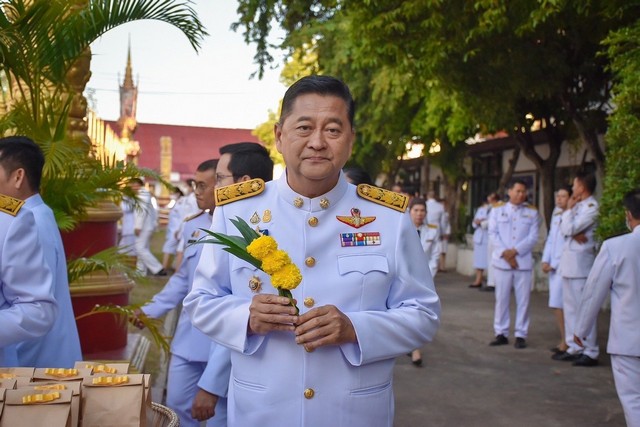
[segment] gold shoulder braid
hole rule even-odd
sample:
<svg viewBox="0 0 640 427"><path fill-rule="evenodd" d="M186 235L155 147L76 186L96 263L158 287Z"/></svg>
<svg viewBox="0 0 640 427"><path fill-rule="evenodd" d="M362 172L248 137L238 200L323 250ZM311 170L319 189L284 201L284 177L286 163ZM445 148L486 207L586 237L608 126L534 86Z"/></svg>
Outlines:
<svg viewBox="0 0 640 427"><path fill-rule="evenodd" d="M401 212L405 212L409 202L409 197L405 195L366 184L359 184L357 187L357 192L360 197Z"/></svg>
<svg viewBox="0 0 640 427"><path fill-rule="evenodd" d="M184 221L185 222L191 221L192 220L200 216L204 213L205 213L205 210L201 210L201 211L197 213L185 218Z"/></svg>
<svg viewBox="0 0 640 427"><path fill-rule="evenodd" d="M215 200L216 206L220 206L239 200L255 196L263 192L265 187L265 182L259 178L250 180L215 189Z"/></svg>
<svg viewBox="0 0 640 427"><path fill-rule="evenodd" d="M24 201L8 196L0 194L0 211L4 212L13 216L16 216L19 211L24 204Z"/></svg>

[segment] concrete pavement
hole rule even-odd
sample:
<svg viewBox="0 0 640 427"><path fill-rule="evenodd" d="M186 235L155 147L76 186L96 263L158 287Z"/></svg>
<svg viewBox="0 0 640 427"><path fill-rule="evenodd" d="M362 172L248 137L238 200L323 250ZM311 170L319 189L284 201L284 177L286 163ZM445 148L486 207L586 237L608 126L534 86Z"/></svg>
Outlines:
<svg viewBox="0 0 640 427"><path fill-rule="evenodd" d="M395 369L396 427L428 426L433 427L512 427L572 427L625 426L624 416L615 391L609 358L606 352L609 315L601 313L599 321L600 366L590 368L573 367L570 362L552 361L549 348L557 344L558 336L552 311L547 306L548 293L532 292L530 307L531 322L527 349L515 350L511 335L509 345L489 348L488 344L493 338L493 318L494 294L468 288L470 278L450 272L436 275L436 287L442 301L442 322L436 340L423 348L423 367L417 369L406 356L399 358ZM512 323L515 315L512 308Z"/></svg>

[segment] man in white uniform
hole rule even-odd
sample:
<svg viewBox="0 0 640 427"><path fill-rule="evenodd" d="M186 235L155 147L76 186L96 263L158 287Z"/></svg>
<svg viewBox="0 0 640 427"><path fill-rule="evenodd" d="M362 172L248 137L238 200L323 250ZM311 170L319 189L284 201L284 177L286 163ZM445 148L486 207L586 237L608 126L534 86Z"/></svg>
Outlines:
<svg viewBox="0 0 640 427"><path fill-rule="evenodd" d="M583 340L584 348L580 348L573 340L577 306L581 298L583 288L594 261L596 252L595 231L598 212L598 203L592 194L596 186L596 180L594 174L578 174L574 179L572 189L573 193L567 205L568 209L563 212L561 220L561 231L565 238L565 242L560 262L560 272L563 284L563 307L565 323L565 336L568 349L564 352L556 353L551 357L555 360L566 361L572 361L574 366L582 366L589 367L598 365L599 349L596 340L596 325L594 324L586 339Z"/></svg>
<svg viewBox="0 0 640 427"><path fill-rule="evenodd" d="M511 184L508 191L509 202L492 209L489 220L489 233L493 243L492 262L494 267L495 283L495 299L494 330L496 337L489 345L494 346L508 344L510 320L509 309L511 292L513 288L516 302L515 341L514 346L518 349L525 348L529 324L529 302L532 283L532 274L533 262L532 251L537 241L540 218L536 207L525 202L527 195L527 187L524 181L516 179Z"/></svg>
<svg viewBox="0 0 640 427"><path fill-rule="evenodd" d="M364 184L357 188L347 182L341 170L351 154L355 135L353 126L354 104L348 89L340 80L327 76L310 76L301 79L289 88L283 100L281 118L275 127L276 147L283 155L288 168L279 180L265 184L259 179L218 189L212 230L231 235L239 235L229 220L238 216L273 237L301 270L303 281L292 293L302 311L297 315L288 298L279 296L271 286L269 276L216 245L205 245L196 273L193 290L183 302L194 324L213 339L231 349L232 372L229 388L228 426L299 426L372 427L393 425L393 365L396 357L422 345L432 339L438 326L440 306L415 228L406 212L407 197Z"/></svg>
<svg viewBox="0 0 640 427"><path fill-rule="evenodd" d="M627 225L631 233L609 239L604 242L597 256L583 289L576 316L574 341L581 347L595 325L598 314L607 295L611 294L611 314L609 336L607 350L610 354L616 389L624 410L627 427L640 427L640 335L638 331L640 327L640 188L626 194L623 199Z"/></svg>
<svg viewBox="0 0 640 427"><path fill-rule="evenodd" d="M150 242L152 235L155 230L157 221L157 212L152 203L152 197L148 190L144 189L144 183L138 177L130 180L129 185L137 194L139 205L134 208L134 231L136 238L135 243L135 247L137 259L137 269L141 274L146 275L148 271L157 276L166 276L167 274L162 265L150 251Z"/></svg>
<svg viewBox="0 0 640 427"><path fill-rule="evenodd" d="M437 224L440 230L444 229L446 225L444 215L444 205L436 200L435 196L435 192L431 190L427 192L427 198L426 202L427 214L426 223L431 224Z"/></svg>
<svg viewBox="0 0 640 427"><path fill-rule="evenodd" d="M559 188L556 193L555 198L556 206L552 214L551 224L542 255L542 272L549 274L549 307L553 309L561 338L560 344L551 349L555 353L561 353L567 350L565 335L562 299L562 278L559 272L560 261L565 241L564 237L561 232L560 227L563 212L567 209L568 201L571 196L571 188L567 185Z"/></svg>
<svg viewBox="0 0 640 427"><path fill-rule="evenodd" d="M475 278L473 283L468 286L471 288L480 288L482 285L484 272L487 268L489 260L487 252L489 236L488 229L488 221L492 206L488 195L486 201L477 209L472 222L472 226L474 230L473 237L473 266L476 273Z"/></svg>
<svg viewBox="0 0 640 427"><path fill-rule="evenodd" d="M58 306L58 314L52 327L44 336L19 343L17 347L19 366L72 368L77 360L82 360L79 337L70 296L66 260L61 237L52 211L44 202L39 193L42 171L45 162L43 153L39 146L30 139L22 136L13 136L0 139L0 165L9 173L21 173L21 178L15 180L6 195L25 201L24 208L30 209L34 216L38 237L42 246L46 264L51 271L53 280L53 294Z"/></svg>

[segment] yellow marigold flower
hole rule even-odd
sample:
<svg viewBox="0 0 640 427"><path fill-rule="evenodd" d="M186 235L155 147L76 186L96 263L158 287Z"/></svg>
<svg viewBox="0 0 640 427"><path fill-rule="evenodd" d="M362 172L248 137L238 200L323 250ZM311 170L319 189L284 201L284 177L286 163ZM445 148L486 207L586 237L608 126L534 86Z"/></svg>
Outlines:
<svg viewBox="0 0 640 427"><path fill-rule="evenodd" d="M271 280L272 284L275 288L286 289L291 290L296 288L302 280L302 276L298 267L294 264L291 263L286 265L282 268L271 275Z"/></svg>
<svg viewBox="0 0 640 427"><path fill-rule="evenodd" d="M262 261L261 269L270 275L274 274L276 272L281 269L286 265L291 263L290 257L285 251L281 250L277 250L272 252L266 257Z"/></svg>
<svg viewBox="0 0 640 427"><path fill-rule="evenodd" d="M257 259L261 261L266 257L272 252L277 250L277 243L272 237L263 235L253 240L247 247L247 252L252 256Z"/></svg>

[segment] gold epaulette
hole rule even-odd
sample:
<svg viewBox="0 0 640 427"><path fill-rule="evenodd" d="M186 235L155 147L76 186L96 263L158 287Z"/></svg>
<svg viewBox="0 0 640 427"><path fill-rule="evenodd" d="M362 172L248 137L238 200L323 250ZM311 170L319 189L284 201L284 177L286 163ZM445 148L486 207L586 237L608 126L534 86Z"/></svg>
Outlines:
<svg viewBox="0 0 640 427"><path fill-rule="evenodd" d="M1 211L13 216L16 216L19 211L24 204L24 201L6 195L0 194L0 211Z"/></svg>
<svg viewBox="0 0 640 427"><path fill-rule="evenodd" d="M216 206L221 206L233 202L258 195L264 191L265 187L265 182L259 178L249 180L237 183L227 186L219 188L215 190L215 202Z"/></svg>
<svg viewBox="0 0 640 427"><path fill-rule="evenodd" d="M439 227L435 224L427 224L428 228L438 229L437 228Z"/></svg>
<svg viewBox="0 0 640 427"><path fill-rule="evenodd" d="M493 208L499 207L505 205L505 202L503 201L499 201L492 205Z"/></svg>
<svg viewBox="0 0 640 427"><path fill-rule="evenodd" d="M409 203L409 197L405 195L366 184L359 184L357 187L357 194L361 197L370 201L404 213Z"/></svg>
<svg viewBox="0 0 640 427"><path fill-rule="evenodd" d="M531 209L536 210L538 209L537 206L530 204L525 204L525 207Z"/></svg>
<svg viewBox="0 0 640 427"><path fill-rule="evenodd" d="M205 213L205 210L201 210L201 211L197 213L187 217L184 220L184 222L187 222L192 220L200 216L204 213Z"/></svg>

